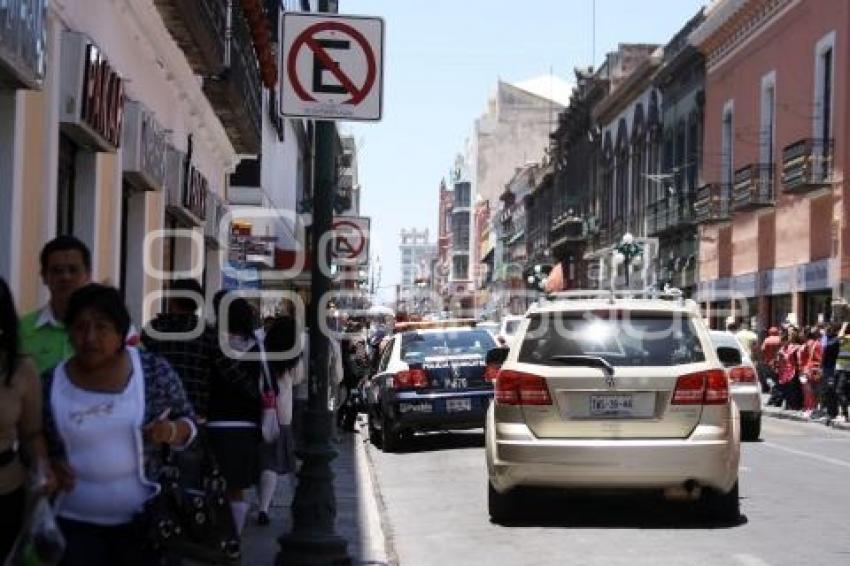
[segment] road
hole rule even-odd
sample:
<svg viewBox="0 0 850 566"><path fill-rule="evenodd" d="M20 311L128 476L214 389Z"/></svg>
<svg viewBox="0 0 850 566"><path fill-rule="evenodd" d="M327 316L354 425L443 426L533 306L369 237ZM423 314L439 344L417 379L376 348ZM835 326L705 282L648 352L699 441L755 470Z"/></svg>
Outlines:
<svg viewBox="0 0 850 566"><path fill-rule="evenodd" d="M743 445L740 477L742 519L736 526L714 526L695 519L687 506L644 497L574 499L546 493L534 498L535 515L521 524L506 526L490 524L486 509L486 480L482 432L443 433L417 437L403 454L385 454L369 444L370 463L378 483L386 531L401 566L477 564L495 565L683 565L754 566L850 564L850 434L821 426L764 418L762 441Z"/></svg>

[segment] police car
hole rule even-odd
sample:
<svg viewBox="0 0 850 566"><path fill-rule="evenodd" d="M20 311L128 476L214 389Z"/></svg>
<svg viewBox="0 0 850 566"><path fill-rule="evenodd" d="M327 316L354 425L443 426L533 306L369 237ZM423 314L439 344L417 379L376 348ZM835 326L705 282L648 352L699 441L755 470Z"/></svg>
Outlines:
<svg viewBox="0 0 850 566"><path fill-rule="evenodd" d="M424 323L412 323L397 325L395 333L384 348L376 373L367 384L367 394L370 440L386 452L396 451L404 439L417 431L462 429L483 427L486 412L493 395L493 386L485 371L485 359L489 350L497 346L490 331L474 327L475 321L435 321Z"/></svg>

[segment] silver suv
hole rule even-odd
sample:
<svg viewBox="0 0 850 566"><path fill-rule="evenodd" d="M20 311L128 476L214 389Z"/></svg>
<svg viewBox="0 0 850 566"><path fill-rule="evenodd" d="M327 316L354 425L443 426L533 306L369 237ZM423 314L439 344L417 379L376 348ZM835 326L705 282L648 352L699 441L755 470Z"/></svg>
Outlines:
<svg viewBox="0 0 850 566"><path fill-rule="evenodd" d="M695 303L681 299L681 295L594 291L560 293L530 309L511 349L504 355L488 355L488 364L502 364L496 380L495 397L486 419L486 449L489 514L496 523L510 519L522 505L521 487L538 487L574 489L641 489L662 491L671 498L700 500L704 510L719 521L738 518L739 412L730 397L729 383Z"/></svg>

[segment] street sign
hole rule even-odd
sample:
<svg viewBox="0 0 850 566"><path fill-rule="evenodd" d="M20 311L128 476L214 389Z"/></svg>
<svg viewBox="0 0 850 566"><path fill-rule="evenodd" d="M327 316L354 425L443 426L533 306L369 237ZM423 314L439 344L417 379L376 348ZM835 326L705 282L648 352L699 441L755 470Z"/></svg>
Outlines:
<svg viewBox="0 0 850 566"><path fill-rule="evenodd" d="M282 18L281 68L283 73L280 105L283 116L331 120L347 120L376 121L381 119L382 107L384 24L382 18L285 12Z"/></svg>
<svg viewBox="0 0 850 566"><path fill-rule="evenodd" d="M369 255L370 217L335 217L332 224L332 231L333 237L331 254L335 264L348 266L368 264Z"/></svg>

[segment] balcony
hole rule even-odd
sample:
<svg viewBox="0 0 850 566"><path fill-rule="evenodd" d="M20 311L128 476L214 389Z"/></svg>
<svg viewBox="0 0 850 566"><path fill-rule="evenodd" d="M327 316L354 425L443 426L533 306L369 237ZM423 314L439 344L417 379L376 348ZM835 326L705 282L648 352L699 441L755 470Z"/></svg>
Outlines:
<svg viewBox="0 0 850 566"><path fill-rule="evenodd" d="M224 68L224 57L226 45L225 37L227 24L228 0L153 0L168 31L185 55L193 71L200 76L211 76L219 74Z"/></svg>
<svg viewBox="0 0 850 566"><path fill-rule="evenodd" d="M671 230L678 229L690 226L695 222L695 213L692 193L688 193L681 199L668 199L668 206L667 229Z"/></svg>
<svg viewBox="0 0 850 566"><path fill-rule="evenodd" d="M232 142L236 152L242 154L259 154L261 149L261 89L260 76L248 24L239 8L233 8L230 46L230 66L219 76L204 81L204 90Z"/></svg>
<svg viewBox="0 0 850 566"><path fill-rule="evenodd" d="M760 208L774 206L775 202L774 179L774 164L752 164L735 171L732 196L733 200L732 206L735 211L744 210L752 210Z"/></svg>
<svg viewBox="0 0 850 566"><path fill-rule="evenodd" d="M832 184L834 149L832 139L803 139L785 147L783 151L782 182L785 192L804 192L821 188Z"/></svg>
<svg viewBox="0 0 850 566"><path fill-rule="evenodd" d="M730 198L731 184L712 183L704 186L698 189L693 208L694 212L694 221L698 223L711 223L728 221L730 218Z"/></svg>
<svg viewBox="0 0 850 566"><path fill-rule="evenodd" d="M45 25L47 9L47 0L0 0L0 87L40 89L45 75L46 53L46 36Z"/></svg>
<svg viewBox="0 0 850 566"><path fill-rule="evenodd" d="M554 248L570 243L576 243L585 242L588 238L588 231L584 220L580 217L565 212L554 218L550 232L553 249Z"/></svg>
<svg viewBox="0 0 850 566"><path fill-rule="evenodd" d="M153 0L170 34L186 56L193 71L204 79L204 90L238 154L259 154L261 142L261 86L259 69L248 24L239 3L226 0Z"/></svg>

